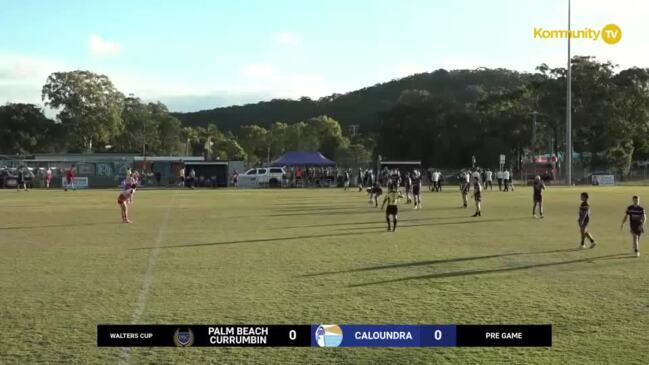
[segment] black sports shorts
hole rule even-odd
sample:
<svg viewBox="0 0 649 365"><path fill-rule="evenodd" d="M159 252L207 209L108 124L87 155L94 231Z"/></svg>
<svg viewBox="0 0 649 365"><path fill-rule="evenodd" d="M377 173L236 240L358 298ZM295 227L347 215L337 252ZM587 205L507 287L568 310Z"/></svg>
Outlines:
<svg viewBox="0 0 649 365"><path fill-rule="evenodd" d="M641 235L644 233L644 229L642 225L643 224L631 224L630 226L630 230L632 234L637 235Z"/></svg>

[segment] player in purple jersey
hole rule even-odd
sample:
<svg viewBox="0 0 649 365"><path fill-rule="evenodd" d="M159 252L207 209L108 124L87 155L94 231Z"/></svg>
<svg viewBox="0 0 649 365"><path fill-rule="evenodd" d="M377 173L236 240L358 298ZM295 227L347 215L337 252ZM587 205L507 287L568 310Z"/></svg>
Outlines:
<svg viewBox="0 0 649 365"><path fill-rule="evenodd" d="M644 231L644 224L646 220L646 214L644 208L639 205L640 200L638 196L633 196L632 200L633 204L627 207L621 226L622 229L628 217L629 221L630 231L632 236L632 240L634 252L636 257L640 256L639 249L640 237Z"/></svg>
<svg viewBox="0 0 649 365"><path fill-rule="evenodd" d="M544 218L543 203L543 192L545 189L545 185L541 178L537 175L535 178L533 185L533 218L536 218L536 209L537 205L539 206L540 218Z"/></svg>
<svg viewBox="0 0 649 365"><path fill-rule="evenodd" d="M579 211L578 224L580 229L581 237L581 241L580 248L586 248L585 243L585 239L588 238L590 242L590 248L594 248L596 246L596 242L591 234L588 230L588 226L590 218L590 212L589 197L588 193L584 192L580 195L582 203L580 205Z"/></svg>

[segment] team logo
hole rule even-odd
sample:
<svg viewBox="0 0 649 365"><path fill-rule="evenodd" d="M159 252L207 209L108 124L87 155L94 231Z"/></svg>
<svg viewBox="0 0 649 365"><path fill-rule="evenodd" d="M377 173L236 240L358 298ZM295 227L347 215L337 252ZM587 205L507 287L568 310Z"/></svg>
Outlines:
<svg viewBox="0 0 649 365"><path fill-rule="evenodd" d="M315 338L318 346L323 347L335 347L339 346L342 342L343 338L343 333L341 328L337 325L319 325L315 332Z"/></svg>
<svg viewBox="0 0 649 365"><path fill-rule="evenodd" d="M194 335L190 328L188 328L184 331L179 330L181 329L176 329L176 330L174 334L174 344L178 347L189 347L193 345L194 341Z"/></svg>

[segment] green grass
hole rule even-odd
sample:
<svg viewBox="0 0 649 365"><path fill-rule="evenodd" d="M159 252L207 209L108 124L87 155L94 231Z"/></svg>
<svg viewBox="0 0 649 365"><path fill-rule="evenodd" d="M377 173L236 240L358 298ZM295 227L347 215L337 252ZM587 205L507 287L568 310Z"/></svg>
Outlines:
<svg viewBox="0 0 649 365"><path fill-rule="evenodd" d="M460 196L456 186L442 193L425 193L421 212L402 205L397 233L385 232L383 213L367 205L366 194L339 190L252 190L138 191L131 213L133 225L121 225L115 191L40 191L20 192L0 190L3 211L0 229L0 364L63 363L118 363L120 348L96 348L96 323L129 323L133 318L149 262L153 261L150 286L138 323L269 324L435 324L552 323L555 346L548 349L512 348L417 348L413 349L321 348L222 349L132 348L128 363L367 363L511 363L534 364L647 363L649 321L649 245L640 259L632 258L629 233L618 226L633 193L649 198L648 187L606 187L550 188L546 193L546 219L532 220L530 188L519 188L513 193L485 192L482 218L470 218L472 210L459 208ZM575 250L579 240L576 219L580 192L585 188L591 194L592 213L591 228L600 245L592 250Z"/></svg>

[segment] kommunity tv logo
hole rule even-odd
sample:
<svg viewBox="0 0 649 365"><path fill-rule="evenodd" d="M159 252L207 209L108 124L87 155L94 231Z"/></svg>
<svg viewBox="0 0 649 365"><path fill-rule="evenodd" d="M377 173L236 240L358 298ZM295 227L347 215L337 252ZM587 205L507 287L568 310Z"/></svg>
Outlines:
<svg viewBox="0 0 649 365"><path fill-rule="evenodd" d="M616 44L622 39L622 30L617 24L607 24L599 30L587 27L580 29L546 29L542 27L533 27L533 33L534 39L540 39L544 40L551 39L589 39L595 41L601 40L610 45Z"/></svg>

